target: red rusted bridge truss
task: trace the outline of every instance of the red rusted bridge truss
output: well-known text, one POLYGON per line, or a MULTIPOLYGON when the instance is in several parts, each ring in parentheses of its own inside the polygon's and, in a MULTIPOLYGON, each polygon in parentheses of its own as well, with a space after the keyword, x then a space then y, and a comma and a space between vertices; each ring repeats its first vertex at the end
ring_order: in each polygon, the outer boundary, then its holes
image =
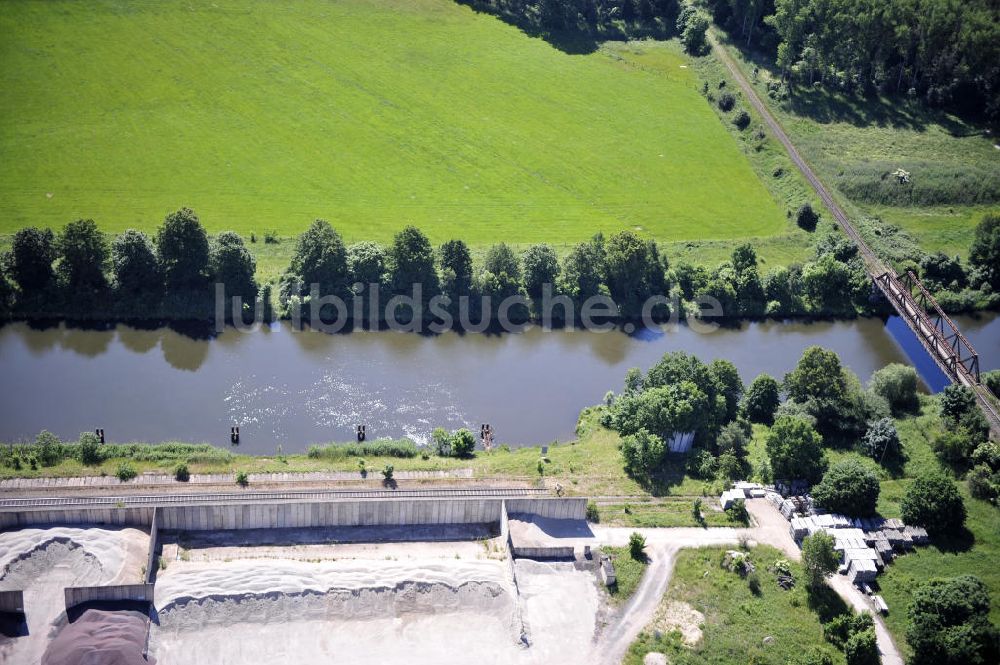
POLYGON ((874 276, 874 282, 915 334, 928 353, 952 382, 969 387, 976 392, 978 400, 994 431, 1000 432, 1000 418, 988 388, 981 383, 979 358, 974 348, 922 284, 917 276, 910 270, 900 277, 889 271, 874 276))

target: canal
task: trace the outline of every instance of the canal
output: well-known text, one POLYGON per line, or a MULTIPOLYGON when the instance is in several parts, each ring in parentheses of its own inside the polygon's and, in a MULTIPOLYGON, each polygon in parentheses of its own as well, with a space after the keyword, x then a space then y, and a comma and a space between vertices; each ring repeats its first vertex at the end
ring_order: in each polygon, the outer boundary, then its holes
MULTIPOLYGON (((63 325, 40 329, 19 322, 0 329, 0 441, 28 440, 43 429, 74 439, 81 431, 103 426, 110 441, 157 441, 172 440, 228 444, 229 426, 241 425, 241 452, 259 454, 304 451, 311 443, 352 440, 355 424, 366 423, 369 438, 408 436, 423 443, 436 425, 451 428, 491 423, 497 443, 530 444, 570 440, 581 408, 601 401, 608 390, 619 390, 628 367, 648 368, 666 351, 683 350, 707 360, 726 357, 737 366, 746 384, 762 371, 779 377, 794 367, 804 348, 814 344, 833 349, 864 382, 877 369, 893 361, 915 365, 932 391, 943 387, 943 377, 901 321, 895 318, 829 322, 752 322, 706 334, 681 326, 636 333, 530 329, 520 334, 490 335, 449 333, 433 337, 393 332, 361 332, 339 335, 294 331, 284 322, 251 334, 230 330, 212 339, 196 339, 167 328, 141 330, 122 325, 108 330, 80 330, 63 325)), ((1000 318, 995 314, 955 319, 980 354, 983 370, 1000 367, 1000 318)))

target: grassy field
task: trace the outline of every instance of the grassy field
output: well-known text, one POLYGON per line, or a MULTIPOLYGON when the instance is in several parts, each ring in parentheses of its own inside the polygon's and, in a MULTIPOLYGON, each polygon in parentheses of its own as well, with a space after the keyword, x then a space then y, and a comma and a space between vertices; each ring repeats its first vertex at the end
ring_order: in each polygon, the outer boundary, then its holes
POLYGON ((879 97, 866 99, 822 88, 799 88, 787 101, 777 102, 767 97, 766 82, 778 79, 764 57, 729 48, 729 52, 740 62, 747 77, 756 65, 760 70, 756 88, 807 161, 827 184, 833 188, 851 216, 874 216, 908 230, 926 250, 967 256, 974 228, 984 213, 1000 211, 1000 204, 995 197, 1000 187, 1000 141, 986 130, 957 117, 900 99, 879 97), (880 202, 857 185, 876 181, 880 174, 891 173, 899 167, 909 172, 915 189, 932 190, 942 199, 936 205, 880 202))
MULTIPOLYGON (((438 470, 471 468, 477 479, 497 479, 544 484, 553 488, 559 483, 566 494, 589 496, 633 496, 646 500, 651 496, 645 489, 625 474, 618 448, 620 439, 616 433, 599 426, 593 412, 582 415, 579 439, 573 442, 549 445, 546 457, 542 456, 540 447, 497 449, 490 453, 480 452, 468 459, 445 458, 436 456, 405 458, 365 457, 366 467, 375 472, 387 464, 393 464, 396 470, 438 470), (542 474, 537 470, 541 460, 542 474)), ((358 458, 348 457, 340 459, 314 458, 301 454, 267 457, 235 454, 217 447, 211 454, 179 457, 164 454, 161 460, 131 461, 138 472, 172 473, 179 462, 187 462, 190 473, 229 473, 243 471, 250 473, 322 471, 358 471, 358 458)), ((87 475, 113 475, 121 459, 113 458, 94 466, 85 466, 75 459, 65 459, 55 466, 32 470, 26 466, 19 470, 0 466, 0 477, 65 477, 87 475)), ((661 493, 687 497, 702 496, 709 487, 707 483, 685 476, 678 471, 660 489, 661 493)), ((664 510, 664 521, 680 509, 668 505, 664 510)), ((684 510, 690 519, 691 502, 686 500, 684 510)), ((377 474, 371 473, 368 483, 378 483, 377 474)))
MULTIPOLYGON (((690 527, 703 526, 693 518, 693 500, 689 497, 671 497, 663 499, 651 499, 641 498, 637 501, 619 502, 597 502, 601 523, 611 526, 623 526, 645 528, 674 527, 690 527)), ((713 507, 714 501, 710 499, 705 499, 701 510, 705 526, 735 526, 727 514, 713 507)))
POLYGON ((617 606, 623 605, 631 598, 648 566, 648 560, 639 561, 632 557, 627 547, 603 547, 602 552, 610 557, 614 563, 616 578, 616 584, 608 590, 611 603, 617 606))
POLYGON ((476 245, 500 241, 568 243, 630 227, 665 243, 784 236, 791 230, 783 208, 755 176, 753 168, 700 94, 697 76, 674 42, 658 49, 654 64, 640 67, 621 54, 628 46, 609 44, 590 55, 568 55, 495 19, 448 0, 304 0, 281 4, 225 0, 207 5, 178 2, 14 2, 0 4, 0 234, 28 225, 58 227, 77 217, 92 217, 109 233, 132 226, 152 230, 168 212, 183 205, 193 207, 211 232, 227 229, 292 237, 316 217, 329 218, 348 240, 388 241, 405 223, 420 225, 436 243, 455 236, 476 245))
MULTIPOLYGON (((808 609, 809 601, 801 583, 788 592, 777 586, 776 576, 767 569, 777 560, 785 557, 781 552, 767 545, 750 548, 749 553, 761 582, 760 596, 753 594, 744 579, 720 566, 726 548, 707 548, 683 550, 678 554, 673 577, 655 620, 640 634, 623 661, 625 665, 642 665, 645 654, 654 651, 665 653, 672 665, 734 663, 747 663, 783 665, 800 662, 802 657, 815 649, 829 654, 835 663, 843 663, 843 656, 824 640, 818 615, 808 609), (702 640, 694 647, 682 645, 679 633, 671 630, 662 620, 668 603, 683 602, 704 615, 702 640), (768 644, 763 643, 766 637, 772 637, 768 644)), ((790 566, 797 579, 802 579, 801 566, 791 561, 790 566)))

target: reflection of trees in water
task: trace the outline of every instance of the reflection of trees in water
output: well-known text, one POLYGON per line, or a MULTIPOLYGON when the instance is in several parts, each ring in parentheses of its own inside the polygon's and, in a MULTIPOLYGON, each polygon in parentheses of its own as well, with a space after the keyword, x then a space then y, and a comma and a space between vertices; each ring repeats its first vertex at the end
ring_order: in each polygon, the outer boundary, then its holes
POLYGON ((137 325, 123 325, 118 327, 118 339, 125 348, 137 354, 144 354, 155 348, 160 341, 164 333, 163 327, 157 326, 150 326, 145 328, 137 325))
POLYGON ((34 355, 39 356, 44 354, 57 346, 65 331, 57 322, 33 321, 26 324, 13 324, 14 328, 20 327, 20 337, 30 352, 34 355))
POLYGON ((215 336, 210 325, 197 323, 193 324, 185 324, 173 323, 162 333, 161 346, 165 360, 174 368, 187 371, 197 371, 204 363, 208 355, 210 343, 215 336))
POLYGON ((20 337, 33 355, 41 355, 57 347, 72 351, 87 357, 95 357, 107 351, 114 336, 114 325, 106 323, 86 324, 65 324, 44 322, 32 322, 27 325, 28 331, 20 337))
POLYGON ((83 356, 92 358, 106 353, 115 336, 114 327, 106 325, 101 328, 84 329, 80 328, 67 328, 62 341, 63 348, 73 351, 83 356))

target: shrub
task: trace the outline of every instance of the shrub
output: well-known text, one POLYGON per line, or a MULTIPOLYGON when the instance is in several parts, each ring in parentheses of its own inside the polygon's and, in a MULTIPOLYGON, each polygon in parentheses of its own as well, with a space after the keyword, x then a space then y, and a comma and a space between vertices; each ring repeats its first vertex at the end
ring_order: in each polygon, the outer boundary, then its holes
POLYGON ((749 125, 751 121, 751 117, 747 111, 743 109, 740 109, 733 118, 733 124, 741 131, 746 129, 749 125))
POLYGON ((136 469, 127 461, 122 461, 117 466, 115 474, 120 481, 125 482, 134 478, 137 476, 136 469))
POLYGON ((967 665, 973 663, 997 662, 1000 639, 997 628, 989 622, 990 600, 988 588, 979 578, 968 574, 954 578, 931 580, 916 589, 909 610, 909 624, 905 637, 913 650, 913 665, 967 665))
POLYGON ((994 290, 1000 289, 1000 215, 990 213, 984 216, 976 228, 974 238, 970 248, 969 263, 975 268, 980 270, 994 290))
POLYGON ((692 508, 692 517, 695 522, 696 523, 703 526, 705 522, 704 516, 702 514, 702 498, 696 498, 693 503, 692 508))
POLYGON ((985 465, 980 465, 973 468, 968 475, 967 481, 970 493, 975 498, 988 501, 992 501, 996 499, 1000 490, 998 483, 1000 479, 1000 473, 995 472, 985 465))
POLYGON ((797 225, 801 228, 810 232, 815 230, 819 220, 819 215, 813 209, 810 203, 805 203, 798 208, 795 214, 797 225))
POLYGON ((175 469, 174 475, 176 480, 181 482, 185 482, 189 481, 190 477, 190 473, 187 464, 181 463, 175 469))
POLYGON ((629 548, 630 556, 637 561, 641 561, 645 560, 646 554, 645 556, 646 538, 637 532, 633 532, 629 538, 629 548))
POLYGON ((692 459, 696 464, 696 473, 699 478, 710 480, 714 478, 716 474, 718 466, 718 459, 706 450, 701 450, 692 459))
POLYGON ((914 413, 919 409, 918 388, 918 378, 915 368, 897 363, 893 363, 873 373, 869 383, 869 389, 887 400, 894 415, 900 415, 904 413, 914 413))
POLYGON ((966 516, 966 508, 954 482, 940 473, 927 473, 915 479, 907 490, 901 502, 901 517, 906 524, 925 527, 929 532, 944 533, 958 531, 964 527, 966 516))
POLYGON ((984 465, 995 471, 1000 471, 1000 444, 992 440, 987 440, 979 445, 972 454, 972 460, 975 465, 984 465))
POLYGON ((875 513, 880 487, 875 473, 855 460, 847 459, 833 465, 824 476, 821 482, 812 489, 812 496, 819 505, 829 511, 855 517, 871 516, 875 513))
POLYGON ((101 444, 98 438, 95 434, 88 432, 80 434, 79 443, 79 453, 81 462, 85 465, 91 466, 99 464, 102 461, 100 448, 101 444))
POLYGON ((976 443, 963 428, 945 430, 931 440, 931 447, 938 456, 947 464, 958 467, 963 467, 976 448, 976 443))
POLYGON ((729 518, 735 522, 745 525, 749 524, 749 516, 744 499, 736 499, 725 511, 729 518))
POLYGON ((949 384, 940 395, 940 413, 943 418, 957 424, 961 419, 965 415, 972 410, 977 408, 975 394, 970 388, 956 384, 949 384))
POLYGON ((866 612, 856 613, 850 611, 836 616, 823 626, 824 638, 841 650, 853 634, 873 628, 874 624, 872 615, 866 612))
POLYGON ((392 481, 394 476, 394 466, 391 464, 386 464, 383 468, 381 472, 384 480, 384 482, 388 483, 392 481))
POLYGON ((323 446, 313 445, 308 449, 308 457, 315 459, 323 458, 328 459, 342 459, 350 457, 380 457, 415 458, 420 454, 420 450, 413 441, 406 439, 395 440, 387 439, 379 439, 371 442, 357 443, 333 444, 323 446))
POLYGON ((749 589, 753 595, 758 596, 761 594, 761 585, 759 576, 756 571, 752 571, 747 576, 746 580, 749 589))
POLYGON ((461 428, 454 433, 451 437, 451 451, 453 456, 461 458, 472 456, 475 446, 475 437, 467 428, 461 428))
POLYGON ((867 456, 879 461, 883 461, 888 457, 896 456, 900 453, 901 449, 898 433, 893 420, 889 418, 882 418, 871 424, 862 441, 862 448, 867 456))
POLYGON ((821 586, 826 578, 836 571, 839 565, 839 557, 834 548, 834 538, 824 531, 818 531, 804 539, 801 547, 804 571, 809 584, 815 588, 821 586))
POLYGON ((834 665, 834 659, 828 652, 822 650, 817 647, 813 647, 809 653, 805 655, 801 661, 800 660, 801 665, 834 665))
POLYGON ((749 474, 748 464, 731 451, 728 451, 721 454, 717 459, 717 477, 726 482, 730 482, 746 478, 749 474))
POLYGON ((821 446, 821 437, 807 420, 793 416, 781 416, 775 422, 766 440, 766 447, 775 478, 786 480, 802 479, 810 483, 818 481, 827 465, 826 458, 821 446))
POLYGON ((874 628, 869 628, 852 634, 844 646, 846 665, 879 665, 881 661, 874 628))
POLYGON ((593 523, 600 523, 600 516, 597 504, 591 501, 587 503, 586 510, 586 521, 593 523))
POLYGON ((451 446, 452 442, 451 435, 444 428, 438 427, 433 430, 431 434, 431 439, 437 455, 445 457, 451 455, 451 446))
POLYGON ((743 398, 742 409, 743 413, 750 422, 771 425, 774 419, 774 413, 780 403, 780 390, 777 380, 766 374, 761 374, 755 378, 746 391, 743 398))
POLYGON ((245 487, 249 485, 249 479, 248 474, 244 471, 238 471, 235 476, 235 480, 236 484, 242 487, 245 487))
POLYGON ((736 101, 735 95, 727 91, 720 95, 717 103, 720 109, 725 112, 729 112, 734 108, 736 101))
POLYGON ((981 374, 982 381, 994 395, 1000 398, 1000 370, 991 370, 981 374))
POLYGON ((662 462, 668 449, 660 437, 650 433, 645 429, 641 429, 637 432, 624 437, 621 442, 620 449, 623 458, 625 471, 631 476, 637 478, 647 477, 657 469, 662 462))
POLYGON ((36 438, 35 443, 38 450, 38 456, 43 466, 53 466, 62 460, 62 448, 60 440, 53 434, 43 429, 36 438))
POLYGON ((688 53, 695 55, 700 55, 707 49, 706 34, 709 24, 709 20, 702 12, 694 11, 686 14, 682 11, 681 17, 684 21, 681 31, 681 41, 688 53))

